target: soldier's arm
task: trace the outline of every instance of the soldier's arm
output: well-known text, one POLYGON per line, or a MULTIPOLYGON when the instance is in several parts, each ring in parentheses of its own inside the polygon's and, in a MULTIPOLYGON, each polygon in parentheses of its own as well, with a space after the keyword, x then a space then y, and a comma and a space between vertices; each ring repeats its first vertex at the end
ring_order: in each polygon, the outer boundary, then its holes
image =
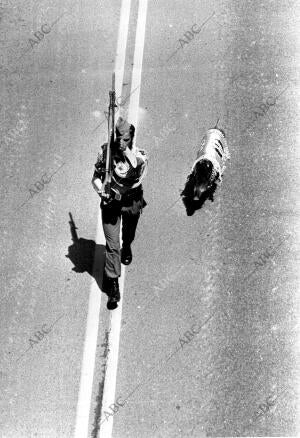
POLYGON ((137 161, 136 174, 137 179, 133 187, 137 187, 141 184, 147 173, 148 163, 148 158, 145 151, 140 149, 136 152, 137 161))
POLYGON ((105 173, 105 152, 107 145, 108 144, 104 144, 103 146, 102 144, 102 151, 98 154, 97 161, 95 164, 94 174, 93 175, 91 183, 96 192, 99 194, 102 192, 102 185, 105 173))
POLYGON ((102 186, 102 182, 100 178, 94 175, 91 182, 93 187, 98 194, 102 193, 101 192, 102 186))
POLYGON ((137 160, 138 164, 141 164, 148 163, 148 157, 146 151, 142 149, 138 149, 137 153, 136 151, 137 160))

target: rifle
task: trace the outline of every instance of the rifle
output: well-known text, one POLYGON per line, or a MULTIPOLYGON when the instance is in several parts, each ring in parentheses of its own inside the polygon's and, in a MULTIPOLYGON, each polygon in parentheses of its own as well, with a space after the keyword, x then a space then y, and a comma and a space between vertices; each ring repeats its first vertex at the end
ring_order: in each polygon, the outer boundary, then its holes
POLYGON ((112 74, 112 88, 109 92, 108 122, 108 142, 106 152, 106 161, 105 176, 103 184, 103 189, 102 196, 106 199, 106 203, 113 199, 120 200, 121 198, 120 194, 118 191, 111 187, 112 163, 112 149, 114 145, 115 139, 115 109, 117 106, 115 102, 116 98, 115 87, 115 73, 112 74))
POLYGON ((72 237, 72 241, 75 243, 79 241, 78 236, 76 231, 78 228, 76 226, 72 216, 71 212, 69 212, 70 221, 69 222, 72 237))

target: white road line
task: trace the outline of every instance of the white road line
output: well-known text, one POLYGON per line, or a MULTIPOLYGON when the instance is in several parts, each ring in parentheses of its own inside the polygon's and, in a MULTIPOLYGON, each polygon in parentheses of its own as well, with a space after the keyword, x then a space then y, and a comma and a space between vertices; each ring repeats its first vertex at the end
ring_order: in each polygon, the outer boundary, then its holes
POLYGON ((128 121, 134 125, 137 128, 140 95, 141 86, 140 88, 141 80, 143 59, 144 45, 146 25, 147 9, 148 5, 148 0, 139 0, 139 5, 137 25, 136 33, 135 46, 131 87, 131 95, 129 108, 128 115, 128 121))
POLYGON ((109 407, 115 402, 115 396, 117 372, 120 334, 122 315, 122 308, 124 293, 125 269, 122 265, 122 273, 119 284, 121 296, 121 300, 118 305, 118 308, 114 310, 110 313, 110 329, 108 337, 108 352, 106 366, 105 378, 103 392, 102 405, 100 421, 100 429, 99 438, 109 438, 112 436, 113 422, 113 416, 109 416, 109 421, 103 421, 105 418, 105 410, 110 412, 109 407))
POLYGON ((118 36, 117 51, 115 61, 116 88, 116 96, 122 96, 122 88, 124 75, 125 63, 126 50, 128 35, 129 23, 131 4, 131 0, 123 0, 121 6, 120 23, 118 36))
MULTIPOLYGON (((74 438, 87 438, 88 434, 90 410, 93 385, 97 340, 98 336, 100 309, 102 292, 100 292, 95 280, 93 278, 90 293, 83 356, 82 362, 80 386, 77 406, 75 432, 74 438)), ((131 4, 131 0, 123 0, 121 8, 119 31, 115 66, 116 80, 116 96, 121 95, 125 64, 125 59, 128 31, 131 4)), ((99 211, 97 223, 97 227, 96 244, 105 244, 105 238, 102 226, 101 216, 101 212, 99 211)), ((122 300, 120 301, 118 310, 113 312, 115 322, 112 327, 120 327, 118 320, 122 314, 122 300)), ((120 285, 121 293, 123 296, 124 276, 124 270, 122 270, 122 276, 120 280, 120 285)), ((95 263, 99 263, 99 260, 95 259, 95 263)))
MULTIPOLYGON (((102 405, 100 423, 105 409, 114 403, 116 383, 118 359, 122 314, 122 310, 124 291, 125 271, 124 266, 122 266, 120 279, 119 283, 121 298, 120 302, 118 304, 118 308, 110 312, 108 343, 108 353, 106 361, 106 367, 102 401, 102 405)), ((122 0, 120 23, 118 37, 117 52, 115 62, 116 88, 116 96, 121 96, 123 83, 125 64, 125 59, 128 34, 129 21, 131 4, 131 0, 122 0)), ((110 437, 112 433, 113 422, 100 425, 99 438, 110 437)))
MULTIPOLYGON (((99 289, 94 278, 92 281, 89 299, 88 311, 85 338, 81 371, 80 387, 77 406, 75 432, 74 437, 77 438, 85 438, 88 436, 89 418, 90 408, 92 393, 97 341, 98 335, 99 319, 101 299, 102 292, 99 289)), ((96 243, 103 244, 105 240, 102 229, 101 216, 99 213, 97 224, 97 230, 96 243)), ((96 255, 94 263, 99 263, 96 255)))
MULTIPOLYGON (((119 345, 122 314, 122 307, 124 295, 124 289, 125 269, 122 265, 122 275, 120 281, 121 300, 117 309, 110 313, 110 330, 108 340, 108 352, 104 385, 102 403, 99 438, 111 438, 113 426, 113 415, 109 416, 107 422, 105 415, 105 411, 110 412, 109 408, 115 401, 115 396, 117 372, 119 345)), ((137 126, 139 99, 140 92, 133 93, 134 88, 140 85, 142 68, 147 7, 148 0, 139 0, 139 6, 137 24, 135 46, 134 63, 131 90, 131 94, 129 106, 130 122, 137 126)), ((116 74, 117 68, 118 57, 116 60, 116 74)))

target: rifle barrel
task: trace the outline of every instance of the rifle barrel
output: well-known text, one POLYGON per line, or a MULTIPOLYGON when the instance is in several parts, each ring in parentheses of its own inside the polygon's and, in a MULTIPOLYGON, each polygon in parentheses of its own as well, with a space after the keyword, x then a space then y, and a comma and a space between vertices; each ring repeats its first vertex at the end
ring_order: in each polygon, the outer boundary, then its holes
POLYGON ((114 141, 115 109, 115 74, 113 71, 112 78, 112 89, 109 93, 109 105, 108 128, 108 142, 106 154, 106 174, 104 183, 108 186, 110 182, 111 172, 111 149, 113 145, 114 141))
POLYGON ((71 213, 69 211, 70 222, 69 220, 70 229, 73 243, 78 242, 78 235, 76 231, 78 228, 76 226, 71 213))

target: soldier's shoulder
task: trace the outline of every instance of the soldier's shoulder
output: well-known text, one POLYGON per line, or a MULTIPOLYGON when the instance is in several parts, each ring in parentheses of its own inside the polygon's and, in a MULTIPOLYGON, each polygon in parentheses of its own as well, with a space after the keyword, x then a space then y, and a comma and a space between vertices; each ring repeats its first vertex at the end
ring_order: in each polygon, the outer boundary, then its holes
POLYGON ((100 152, 99 150, 98 155, 97 157, 100 158, 98 157, 103 157, 103 156, 107 149, 107 143, 105 143, 101 145, 100 148, 100 152))
POLYGON ((108 143, 103 143, 101 146, 102 152, 105 152, 107 149, 108 143))
POLYGON ((105 153, 107 149, 107 143, 103 143, 105 144, 101 145, 101 149, 98 153, 97 158, 95 165, 95 169, 98 170, 99 170, 105 166, 105 153))
POLYGON ((147 161, 148 160, 148 156, 147 152, 143 149, 137 149, 136 154, 137 158, 139 158, 143 161, 147 161))

